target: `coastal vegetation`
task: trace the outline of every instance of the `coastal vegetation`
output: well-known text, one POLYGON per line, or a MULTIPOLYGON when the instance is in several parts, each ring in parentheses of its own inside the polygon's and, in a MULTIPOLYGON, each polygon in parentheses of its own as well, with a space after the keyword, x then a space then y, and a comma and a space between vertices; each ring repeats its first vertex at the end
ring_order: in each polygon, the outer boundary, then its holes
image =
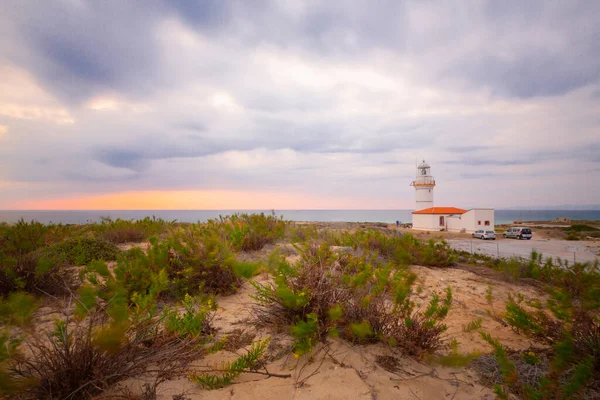
POLYGON ((399 355, 425 365, 470 369, 501 398, 551 399, 592 398, 600 393, 600 269, 598 263, 572 263, 547 259, 535 252, 527 259, 500 259, 453 250, 443 239, 422 240, 379 225, 338 229, 291 223, 269 214, 234 214, 202 223, 186 224, 151 218, 135 221, 120 220, 80 225, 50 225, 21 221, 15 224, 0 224, 0 397, 21 399, 86 398, 101 396, 134 396, 126 382, 144 379, 136 398, 156 398, 159 386, 176 379, 185 379, 205 391, 231 386, 242 373, 287 380, 292 374, 272 371, 270 363, 291 354, 300 372, 318 359, 332 358, 331 343, 345 343, 351 346, 381 346, 386 353, 377 355, 378 364, 387 371, 397 371, 399 355), (432 286, 420 274, 423 270, 467 271, 536 290, 545 295, 535 299, 525 298, 518 289, 507 296, 501 307, 492 281, 486 281, 479 296, 488 309, 455 325, 451 316, 465 305, 455 297, 467 290, 452 279, 432 286), (249 318, 243 329, 225 331, 214 322, 221 312, 219 305, 237 293, 249 307, 249 318), (511 349, 486 323, 487 319, 501 323, 536 345, 528 349, 511 349), (458 338, 480 337, 487 350, 461 352, 458 338), (236 354, 200 369, 192 366, 217 354, 236 354), (54 318, 44 321, 49 309, 54 318))

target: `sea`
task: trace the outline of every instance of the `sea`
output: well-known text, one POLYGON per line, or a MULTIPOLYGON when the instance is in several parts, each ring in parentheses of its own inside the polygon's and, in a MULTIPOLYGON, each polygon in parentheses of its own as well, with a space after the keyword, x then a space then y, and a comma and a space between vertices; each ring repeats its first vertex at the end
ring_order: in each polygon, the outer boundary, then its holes
MULTIPOLYGON (((204 222, 208 220, 236 213, 273 213, 287 220, 296 221, 345 222, 361 222, 408 223, 412 221, 411 214, 412 210, 93 210, 85 211, 81 210, 65 211, 50 210, 44 211, 33 210, 21 211, 16 210, 4 211, 0 210, 0 222, 14 223, 21 219, 40 222, 46 224, 81 224, 99 222, 108 218, 113 220, 118 219, 134 220, 149 217, 161 218, 168 221, 189 222, 204 222)), ((495 209, 495 224, 509 224, 516 220, 529 221, 550 221, 562 216, 575 220, 600 220, 600 210, 509 210, 495 209)))

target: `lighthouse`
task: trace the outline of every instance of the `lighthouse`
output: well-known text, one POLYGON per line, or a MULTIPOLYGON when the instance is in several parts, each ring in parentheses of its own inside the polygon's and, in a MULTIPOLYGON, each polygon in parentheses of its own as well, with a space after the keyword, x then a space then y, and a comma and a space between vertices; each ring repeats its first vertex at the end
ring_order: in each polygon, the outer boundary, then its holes
POLYGON ((433 192, 435 185, 435 181, 430 172, 430 165, 423 161, 417 168, 416 179, 410 183, 415 189, 415 210, 421 210, 433 207, 433 192))
POLYGON ((446 231, 472 233, 478 230, 488 230, 493 231, 495 225, 493 208, 476 208, 468 210, 454 207, 442 207, 438 206, 434 207, 433 198, 433 190, 436 184, 430 172, 430 165, 424 161, 416 167, 416 179, 409 184, 415 188, 415 211, 412 212, 412 228, 416 230, 435 231, 446 231))

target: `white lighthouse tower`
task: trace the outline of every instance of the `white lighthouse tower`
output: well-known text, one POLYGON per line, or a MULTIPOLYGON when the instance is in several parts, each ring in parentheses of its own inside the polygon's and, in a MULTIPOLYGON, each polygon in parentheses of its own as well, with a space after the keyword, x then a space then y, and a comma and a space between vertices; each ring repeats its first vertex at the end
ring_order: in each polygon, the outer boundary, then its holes
POLYGON ((415 210, 421 210, 433 207, 433 190, 435 186, 435 181, 430 172, 430 167, 424 160, 417 168, 416 179, 411 184, 415 189, 415 210))

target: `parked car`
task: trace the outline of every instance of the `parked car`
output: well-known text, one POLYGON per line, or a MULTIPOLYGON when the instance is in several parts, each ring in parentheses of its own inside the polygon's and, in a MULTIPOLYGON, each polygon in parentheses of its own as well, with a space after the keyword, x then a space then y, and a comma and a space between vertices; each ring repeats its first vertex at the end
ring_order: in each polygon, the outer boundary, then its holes
POLYGON ((471 234, 473 238, 479 238, 483 240, 487 240, 489 239, 494 240, 496 239, 495 232, 492 230, 478 230, 471 234))
POLYGON ((533 236, 531 228, 525 227, 512 227, 502 234, 506 238, 510 238, 525 239, 530 240, 533 236))

